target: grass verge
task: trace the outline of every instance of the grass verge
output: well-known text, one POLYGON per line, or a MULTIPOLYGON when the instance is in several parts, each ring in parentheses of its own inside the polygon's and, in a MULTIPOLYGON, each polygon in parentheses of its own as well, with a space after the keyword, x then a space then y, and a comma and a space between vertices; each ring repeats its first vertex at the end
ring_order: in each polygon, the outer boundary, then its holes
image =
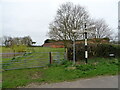
POLYGON ((97 58, 93 59, 90 59, 88 64, 84 64, 72 65, 72 62, 65 61, 63 62, 59 65, 55 64, 47 66, 48 67, 41 68, 27 69, 15 70, 7 71, 3 72, 3 85, 2 83, 3 88, 15 88, 20 86, 24 86, 30 83, 38 82, 39 83, 49 83, 56 82, 69 81, 74 80, 80 78, 87 78, 102 75, 117 75, 118 73, 118 59, 112 58, 114 59, 97 58))

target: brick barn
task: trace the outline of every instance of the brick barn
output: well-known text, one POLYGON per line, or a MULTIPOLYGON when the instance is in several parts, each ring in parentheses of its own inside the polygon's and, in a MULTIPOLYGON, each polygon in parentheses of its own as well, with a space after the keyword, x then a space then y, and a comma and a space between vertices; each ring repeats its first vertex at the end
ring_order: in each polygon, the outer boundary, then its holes
POLYGON ((61 41, 57 41, 55 42, 45 43, 44 42, 43 47, 47 47, 58 48, 64 48, 64 43, 61 41))
MULTIPOLYGON (((60 40, 61 41, 58 41, 47 39, 42 46, 45 47, 59 48, 64 48, 64 42, 60 40)), ((99 43, 100 44, 105 43, 109 43, 109 39, 107 38, 94 38, 92 39, 88 39, 88 43, 99 43)), ((84 40, 77 40, 75 43, 77 44, 84 43, 84 40)))

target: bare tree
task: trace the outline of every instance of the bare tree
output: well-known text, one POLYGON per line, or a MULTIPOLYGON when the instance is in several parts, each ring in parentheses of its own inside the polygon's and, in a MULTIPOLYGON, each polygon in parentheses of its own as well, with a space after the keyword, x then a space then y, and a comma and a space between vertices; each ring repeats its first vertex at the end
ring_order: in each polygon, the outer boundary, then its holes
POLYGON ((118 32, 114 32, 111 37, 110 40, 111 43, 115 44, 119 44, 120 42, 118 40, 118 32))
POLYGON ((112 32, 110 28, 103 19, 98 19, 100 20, 96 20, 94 23, 96 27, 95 32, 95 37, 98 38, 105 38, 106 37, 111 38, 112 32))
POLYGON ((81 31, 84 30, 84 24, 86 21, 87 27, 88 27, 92 25, 95 25, 95 28, 86 29, 89 31, 89 30, 93 32, 94 33, 88 33, 88 38, 107 38, 105 37, 111 38, 112 33, 110 28, 103 19, 96 20, 92 19, 90 19, 90 18, 87 11, 86 11, 84 7, 82 7, 79 5, 75 5, 72 3, 68 2, 66 3, 61 5, 57 11, 57 14, 53 22, 50 23, 49 28, 50 30, 48 34, 51 39, 57 40, 61 40, 65 41, 65 44, 67 40, 72 41, 74 39, 76 40, 83 39, 84 35, 83 33, 83 35, 79 33, 73 33, 72 30, 77 30, 81 31))
POLYGON ((32 40, 30 36, 27 36, 23 37, 21 41, 23 45, 30 46, 32 45, 32 40))
POLYGON ((82 38, 82 35, 78 33, 73 33, 72 30, 81 30, 83 29, 84 21, 85 19, 85 21, 89 21, 88 18, 89 20, 89 16, 87 12, 84 7, 82 7, 79 5, 75 5, 72 3, 68 2, 66 3, 61 5, 57 11, 57 14, 53 22, 50 23, 49 28, 50 30, 48 34, 51 39, 58 40, 62 40, 66 42, 64 42, 66 47, 66 44, 67 46, 66 41, 70 40, 68 41, 72 41, 74 39, 78 39, 82 38))
POLYGON ((2 39, 2 46, 11 46, 12 45, 11 41, 12 43, 12 37, 8 36, 3 36, 2 39))

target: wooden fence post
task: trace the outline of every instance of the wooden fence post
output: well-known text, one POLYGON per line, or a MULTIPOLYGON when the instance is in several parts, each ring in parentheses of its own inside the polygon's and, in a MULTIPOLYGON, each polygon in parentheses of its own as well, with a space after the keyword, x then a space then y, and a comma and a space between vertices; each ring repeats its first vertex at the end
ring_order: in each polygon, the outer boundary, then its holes
POLYGON ((14 54, 14 58, 15 56, 15 50, 13 50, 14 54))
POLYGON ((52 64, 52 54, 53 53, 49 52, 50 64, 52 64))

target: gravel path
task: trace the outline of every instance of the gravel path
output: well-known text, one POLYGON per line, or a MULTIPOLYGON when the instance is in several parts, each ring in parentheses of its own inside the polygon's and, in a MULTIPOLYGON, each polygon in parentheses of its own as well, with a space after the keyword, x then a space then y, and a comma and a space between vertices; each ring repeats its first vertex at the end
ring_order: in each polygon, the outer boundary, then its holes
POLYGON ((41 84, 41 85, 37 83, 32 83, 22 88, 118 88, 118 76, 99 76, 97 77, 96 77, 88 79, 80 79, 75 81, 67 82, 65 82, 67 81, 58 83, 46 84, 48 83, 44 84, 41 84))

